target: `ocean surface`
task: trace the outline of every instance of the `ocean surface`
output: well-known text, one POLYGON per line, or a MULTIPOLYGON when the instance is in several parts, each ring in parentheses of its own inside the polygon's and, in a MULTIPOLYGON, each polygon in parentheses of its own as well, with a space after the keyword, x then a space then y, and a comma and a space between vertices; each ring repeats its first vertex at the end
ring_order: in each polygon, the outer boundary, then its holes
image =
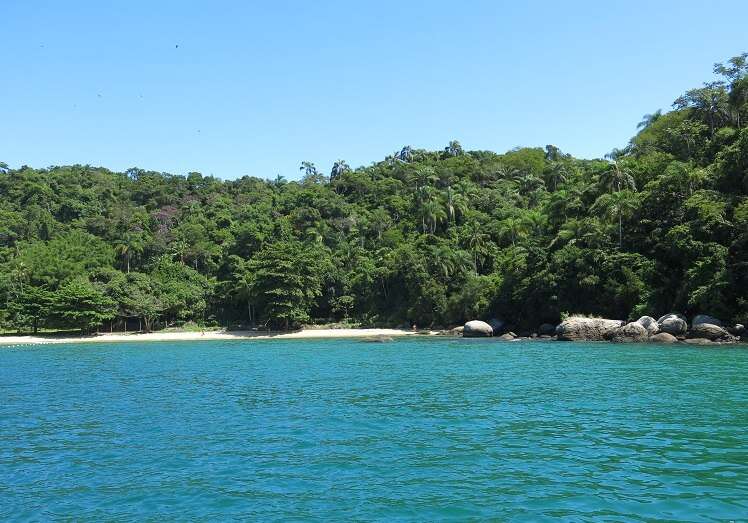
POLYGON ((0 521, 207 521, 234 519, 265 521, 654 521, 748 521, 748 348, 592 344, 448 339, 399 339, 391 343, 366 343, 356 340, 297 340, 92 344, 0 348, 0 521))

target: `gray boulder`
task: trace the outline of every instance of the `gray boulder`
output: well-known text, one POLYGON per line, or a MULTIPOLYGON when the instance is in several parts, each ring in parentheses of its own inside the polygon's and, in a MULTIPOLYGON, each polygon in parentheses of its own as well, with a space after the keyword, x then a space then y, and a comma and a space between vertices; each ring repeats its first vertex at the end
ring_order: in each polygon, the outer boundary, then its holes
POLYGON ((681 336, 685 334, 688 329, 688 325, 685 316, 676 313, 672 313, 661 317, 657 322, 659 327, 659 330, 675 336, 681 336))
POLYGON ((737 324, 732 327, 727 329, 730 333, 736 336, 740 336, 745 335, 746 331, 745 325, 741 324, 737 324))
POLYGON ((570 341, 584 340, 591 341, 601 341, 610 339, 618 328, 623 326, 623 322, 617 320, 577 317, 570 317, 562 322, 555 330, 559 340, 570 341))
POLYGON ((631 322, 615 330, 610 341, 621 343, 628 342, 641 342, 647 340, 648 336, 647 329, 641 324, 637 322, 631 322))
POLYGON ((678 341, 676 337, 670 334, 663 332, 650 336, 649 341, 655 343, 665 343, 663 344, 675 343, 678 341))
POLYGON ((538 334, 542 336, 552 336, 555 334, 556 330, 556 326, 552 324, 546 323, 542 323, 538 329, 538 334))
POLYGON ((693 339, 699 339, 701 338, 716 341, 720 340, 725 341, 733 341, 732 336, 723 328, 717 325, 706 323, 700 323, 691 327, 691 329, 688 333, 688 338, 693 339))
POLYGON ((499 340, 504 341, 512 341, 516 338, 510 333, 506 333, 499 336, 498 337, 499 340))
POLYGON ((646 330, 649 336, 652 336, 660 332, 659 326, 657 322, 653 317, 647 316, 643 316, 636 321, 636 322, 643 326, 646 330))
POLYGON ((493 335, 496 336, 503 332, 505 330, 506 324, 504 321, 496 318, 493 318, 488 321, 488 323, 491 327, 493 331, 493 335))
POLYGON ((677 313, 669 313, 660 317, 657 321, 659 323, 663 322, 664 320, 669 318, 676 317, 683 320, 683 321, 687 321, 687 319, 683 314, 677 313))
POLYGON ((489 337, 493 336, 493 330, 491 326, 487 323, 479 320, 472 320, 467 322, 464 326, 463 333, 463 337, 489 337))
POLYGON ((712 316, 703 314, 699 314, 693 318, 692 325, 693 326, 700 324, 709 324, 716 325, 720 327, 724 326, 722 321, 712 316))

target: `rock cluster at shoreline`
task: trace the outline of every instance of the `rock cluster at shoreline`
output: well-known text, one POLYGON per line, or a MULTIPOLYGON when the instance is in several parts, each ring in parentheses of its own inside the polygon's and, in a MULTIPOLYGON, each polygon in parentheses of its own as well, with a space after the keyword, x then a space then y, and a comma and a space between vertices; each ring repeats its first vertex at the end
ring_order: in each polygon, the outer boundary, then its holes
POLYGON ((507 341, 524 338, 551 339, 562 341, 610 341, 616 343, 646 342, 663 343, 675 343, 680 342, 695 345, 728 344, 748 340, 748 332, 742 323, 730 327, 714 316, 700 314, 694 317, 689 325, 688 320, 684 315, 677 313, 668 313, 658 319, 648 316, 643 316, 636 321, 628 322, 616 320, 575 316, 566 319, 556 326, 546 323, 540 325, 535 333, 523 332, 518 335, 510 331, 508 325, 500 319, 492 319, 487 322, 476 320, 469 321, 464 326, 451 330, 453 334, 465 337, 494 337, 507 341))

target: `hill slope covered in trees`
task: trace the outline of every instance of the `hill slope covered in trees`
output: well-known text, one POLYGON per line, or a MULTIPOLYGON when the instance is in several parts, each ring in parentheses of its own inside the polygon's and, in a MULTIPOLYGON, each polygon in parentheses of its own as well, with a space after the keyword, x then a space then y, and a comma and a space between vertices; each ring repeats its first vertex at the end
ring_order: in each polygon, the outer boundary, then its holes
POLYGON ((186 321, 285 328, 307 322, 352 319, 368 325, 449 325, 473 318, 502 317, 518 326, 534 327, 543 322, 557 322, 564 313, 579 312, 621 319, 676 310, 692 314, 703 312, 739 322, 748 320, 748 66, 743 55, 714 66, 719 79, 679 96, 670 112, 647 115, 628 146, 604 160, 578 160, 553 147, 516 149, 504 154, 463 150, 457 141, 438 152, 405 147, 382 161, 355 169, 338 160, 327 177, 305 161, 300 182, 246 177, 228 182, 194 173, 183 176, 133 169, 123 173, 82 165, 41 169, 0 167, 0 328, 27 331, 38 327, 123 328, 126 317, 150 329, 186 321))

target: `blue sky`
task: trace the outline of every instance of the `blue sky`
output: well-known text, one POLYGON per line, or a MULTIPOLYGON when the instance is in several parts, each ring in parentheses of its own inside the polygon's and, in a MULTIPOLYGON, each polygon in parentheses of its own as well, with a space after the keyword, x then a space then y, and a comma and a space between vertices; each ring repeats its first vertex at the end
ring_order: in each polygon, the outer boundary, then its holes
POLYGON ((311 160, 326 172, 338 157, 355 166, 366 165, 405 145, 435 150, 458 138, 466 149, 491 149, 500 153, 516 146, 543 146, 550 142, 579 157, 597 157, 626 144, 642 114, 669 106, 680 93, 710 78, 712 64, 747 50, 747 1, 691 1, 561 2, 437 1, 405 2, 297 1, 43 1, 1 0, 0 5, 0 71, 0 159, 13 167, 86 163, 121 170, 132 166, 181 174, 194 170, 228 179, 244 175, 297 178, 300 161, 311 160))

